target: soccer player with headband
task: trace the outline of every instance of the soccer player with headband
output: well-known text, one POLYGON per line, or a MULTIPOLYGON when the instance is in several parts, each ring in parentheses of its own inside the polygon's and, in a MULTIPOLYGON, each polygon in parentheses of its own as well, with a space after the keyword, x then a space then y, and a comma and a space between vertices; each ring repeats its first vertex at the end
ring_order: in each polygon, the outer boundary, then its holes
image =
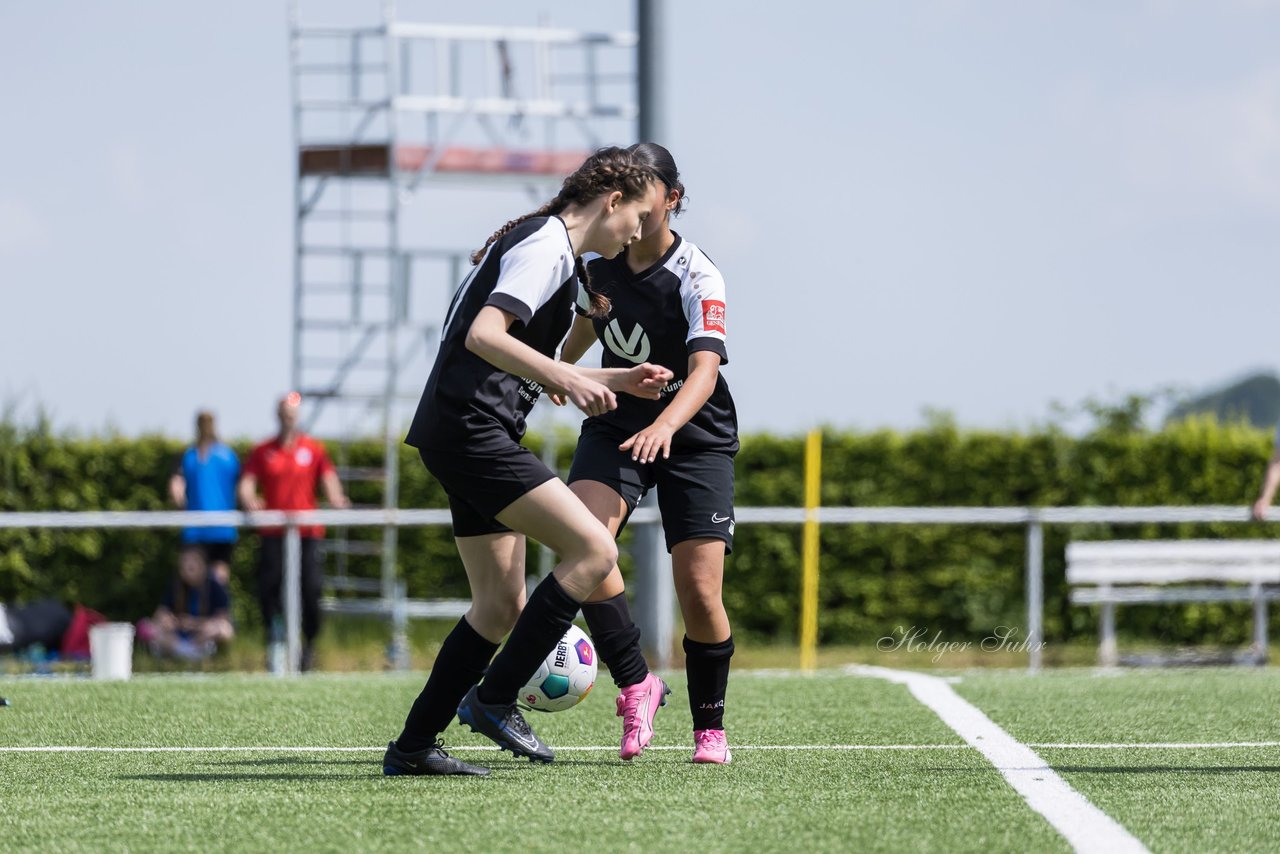
MULTIPOLYGON (((727 362, 724 282, 717 268, 699 248, 671 230, 670 219, 685 207, 685 190, 671 152, 656 143, 641 143, 628 150, 657 171, 664 188, 637 240, 616 257, 595 259, 588 266, 590 278, 579 291, 578 316, 560 358, 575 363, 598 337, 603 346, 602 366, 618 368, 650 360, 673 367, 676 376, 657 399, 620 398, 616 409, 592 415, 583 425, 569 478, 570 487, 616 537, 647 490, 655 487, 686 631, 683 642, 696 763, 725 764, 731 759, 722 721, 733 642, 722 596, 725 555, 733 549, 734 458, 739 446, 735 405, 719 366, 727 362), (609 306, 603 313, 592 308, 603 297, 609 306)), ((647 666, 640 649, 640 633, 630 617, 621 572, 615 567, 581 608, 599 654, 620 689, 616 713, 624 719, 620 755, 626 761, 640 754, 653 738, 653 719, 670 690, 647 666)))

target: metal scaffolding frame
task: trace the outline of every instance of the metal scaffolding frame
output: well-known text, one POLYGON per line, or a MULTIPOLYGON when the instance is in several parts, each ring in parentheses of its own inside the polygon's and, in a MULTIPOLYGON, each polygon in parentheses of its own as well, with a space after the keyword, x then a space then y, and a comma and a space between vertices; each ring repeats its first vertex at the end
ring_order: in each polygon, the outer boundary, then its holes
MULTIPOLYGON (((594 33, 554 28, 439 25, 398 21, 394 2, 383 3, 381 24, 371 27, 303 26, 298 0, 291 3, 290 44, 293 129, 296 155, 292 353, 291 385, 303 395, 305 429, 340 418, 344 437, 383 436, 382 468, 352 466, 338 453, 343 479, 382 480, 384 509, 398 507, 402 420, 418 397, 432 361, 448 300, 467 267, 469 250, 414 245, 402 235, 406 204, 430 210, 432 189, 446 185, 527 187, 539 201, 553 194, 564 176, 601 144, 630 137, 638 116, 635 33, 594 33)), ((329 586, 379 594, 384 602, 404 598, 396 568, 397 528, 385 526, 381 544, 347 540, 343 529, 334 532, 339 571, 329 586), (348 555, 381 555, 380 579, 347 577, 348 555)), ((393 638, 393 649, 403 649, 403 636, 393 638)))

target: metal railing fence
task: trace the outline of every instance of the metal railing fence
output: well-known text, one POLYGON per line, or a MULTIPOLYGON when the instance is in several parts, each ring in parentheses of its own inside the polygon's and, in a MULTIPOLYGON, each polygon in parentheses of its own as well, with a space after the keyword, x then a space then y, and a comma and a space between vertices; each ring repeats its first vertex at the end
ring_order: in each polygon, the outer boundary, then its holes
MULTIPOLYGON (((819 525, 1005 525, 1026 527, 1025 573, 1028 667, 1037 671, 1042 665, 1044 589, 1044 526, 1052 525, 1088 524, 1241 523, 1251 521, 1247 506, 1204 506, 1090 507, 817 507, 819 525)), ((284 593, 288 671, 295 672, 300 646, 300 525, 384 526, 429 526, 450 524, 448 509, 365 509, 293 512, 273 511, 243 512, 148 511, 28 512, 0 513, 0 530, 29 528, 56 529, 164 528, 191 527, 283 527, 285 531, 285 562, 284 593)), ((746 507, 735 510, 735 524, 803 524, 807 517, 804 507, 746 507)), ((632 516, 629 525, 654 525, 661 522, 656 508, 640 507, 632 516)), ((666 572, 639 579, 641 585, 671 585, 671 578, 666 572)), ((385 598, 370 609, 393 615, 398 603, 385 598)), ((657 560, 637 560, 637 567, 661 565, 657 560)), ((663 538, 659 536, 647 539, 661 549, 663 538)))

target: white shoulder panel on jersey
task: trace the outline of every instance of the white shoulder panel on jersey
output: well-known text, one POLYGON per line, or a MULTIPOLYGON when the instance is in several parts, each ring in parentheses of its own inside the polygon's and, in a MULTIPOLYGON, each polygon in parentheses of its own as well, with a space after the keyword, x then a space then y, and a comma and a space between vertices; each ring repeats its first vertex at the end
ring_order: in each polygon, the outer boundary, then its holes
POLYGON ((665 266, 681 280, 680 292, 682 303, 689 329, 687 342, 700 338, 712 338, 723 342, 726 337, 726 308, 724 280, 718 270, 706 255, 692 243, 685 240, 679 251, 665 266))
POLYGON ((528 307, 530 317, 549 300, 572 275, 575 267, 572 251, 563 223, 557 217, 549 217, 544 225, 504 253, 500 260, 499 277, 492 293, 508 295, 528 307))
POLYGON ((585 317, 590 315, 591 307, 591 298, 583 283, 579 280, 575 307, 575 311, 580 315, 585 317))

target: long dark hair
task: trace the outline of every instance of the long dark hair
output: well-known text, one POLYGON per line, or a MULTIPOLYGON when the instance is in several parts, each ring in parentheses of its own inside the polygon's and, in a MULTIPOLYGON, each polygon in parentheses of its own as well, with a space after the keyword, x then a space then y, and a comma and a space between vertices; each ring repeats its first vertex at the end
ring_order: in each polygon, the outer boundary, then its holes
POLYGON ((212 574, 209 570, 207 553, 204 547, 198 544, 185 544, 180 551, 180 558, 196 554, 205 566, 205 577, 201 586, 189 586, 179 571, 175 576, 173 582, 174 613, 179 616, 187 614, 189 610, 189 595, 198 591, 199 601, 199 614, 194 616, 207 617, 211 612, 211 582, 212 574))
MULTIPOLYGON (((471 254, 472 265, 479 264, 492 244, 517 225, 531 218, 558 214, 574 203, 583 204, 606 193, 621 192, 624 201, 633 201, 645 197, 649 183, 661 179, 656 170, 629 150, 618 147, 605 147, 596 151, 572 174, 565 179, 557 195, 537 210, 513 219, 494 232, 483 246, 471 254)), ((578 256, 574 261, 578 277, 590 296, 592 316, 606 316, 610 307, 607 298, 590 289, 587 270, 578 256)))
POLYGON ((668 190, 678 190, 679 199, 671 214, 676 215, 682 213, 685 207, 686 193, 678 168, 670 151, 660 144, 651 142, 633 144, 627 150, 636 156, 641 163, 651 168, 668 190))

